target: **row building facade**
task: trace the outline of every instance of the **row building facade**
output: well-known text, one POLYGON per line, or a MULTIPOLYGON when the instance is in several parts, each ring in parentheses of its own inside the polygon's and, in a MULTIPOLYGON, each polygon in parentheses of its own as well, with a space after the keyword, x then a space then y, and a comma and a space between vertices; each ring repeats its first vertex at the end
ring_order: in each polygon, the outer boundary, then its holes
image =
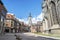
POLYGON ((16 32, 20 32, 20 28, 21 26, 20 21, 16 18, 14 14, 9 14, 9 12, 6 16, 5 25, 5 32, 9 32, 7 33, 11 32, 10 33, 14 32, 15 33, 16 32))

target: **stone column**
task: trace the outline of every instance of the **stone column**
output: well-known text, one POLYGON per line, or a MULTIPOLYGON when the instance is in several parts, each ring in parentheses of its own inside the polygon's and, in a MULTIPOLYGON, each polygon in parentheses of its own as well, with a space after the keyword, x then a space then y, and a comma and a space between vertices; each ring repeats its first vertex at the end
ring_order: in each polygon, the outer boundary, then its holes
POLYGON ((46 34, 48 34, 48 21, 45 17, 46 28, 45 31, 46 29, 46 34))
POLYGON ((46 26, 44 18, 43 20, 43 33, 42 31, 43 35, 45 32, 45 28, 46 26))

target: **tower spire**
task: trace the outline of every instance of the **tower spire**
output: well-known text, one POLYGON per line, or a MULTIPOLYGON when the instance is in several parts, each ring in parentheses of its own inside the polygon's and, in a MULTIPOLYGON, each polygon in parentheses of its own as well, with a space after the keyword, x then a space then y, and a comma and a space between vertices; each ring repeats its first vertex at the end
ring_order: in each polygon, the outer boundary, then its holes
POLYGON ((29 21, 29 26, 33 25, 32 24, 32 20, 31 11, 29 14, 28 23, 29 21))
POLYGON ((29 14, 29 17, 33 17, 31 15, 31 11, 29 14))

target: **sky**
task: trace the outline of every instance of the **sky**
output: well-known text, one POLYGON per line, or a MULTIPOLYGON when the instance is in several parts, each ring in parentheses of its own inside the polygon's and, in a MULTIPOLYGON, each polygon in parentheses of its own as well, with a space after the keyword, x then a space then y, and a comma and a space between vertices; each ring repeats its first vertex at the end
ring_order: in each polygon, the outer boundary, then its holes
POLYGON ((28 19, 29 14, 30 12, 33 18, 33 20, 36 20, 37 17, 41 18, 42 13, 41 15, 42 9, 42 0, 2 0, 2 1, 4 4, 9 14, 10 13, 11 13, 15 14, 16 17, 22 20, 24 20, 28 19))

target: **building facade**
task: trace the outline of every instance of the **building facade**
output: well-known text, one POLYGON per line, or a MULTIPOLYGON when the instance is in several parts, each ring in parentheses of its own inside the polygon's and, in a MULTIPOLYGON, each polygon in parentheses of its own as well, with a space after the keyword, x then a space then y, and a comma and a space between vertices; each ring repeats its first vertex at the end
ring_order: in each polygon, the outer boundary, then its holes
POLYGON ((15 15, 11 14, 7 14, 6 16, 5 25, 5 32, 9 32, 7 33, 11 32, 9 33, 19 32, 19 29, 21 25, 19 20, 16 18, 15 19, 15 15))
POLYGON ((42 21, 37 21, 37 23, 32 23, 32 25, 30 29, 31 29, 31 32, 42 32, 42 21))
MULTIPOLYGON (((43 3, 42 8, 45 15, 44 14, 44 19, 46 23, 47 27, 46 28, 48 28, 49 33, 57 33, 57 30, 59 34, 60 32, 59 33, 60 30, 60 20, 59 22, 60 18, 59 14, 60 16, 60 10, 59 12, 60 6, 60 0, 44 0, 43 3), (45 20, 46 18, 47 20, 48 21, 45 20)), ((46 30, 48 29, 44 29, 46 30)))
POLYGON ((14 23, 14 27, 15 33, 21 32, 21 22, 16 18, 15 17, 14 23))
POLYGON ((4 22, 6 18, 6 15, 7 11, 4 5, 1 0, 0 1, 0 34, 3 34, 4 32, 4 27, 5 23, 4 22))
POLYGON ((5 26, 5 32, 11 32, 12 28, 14 28, 14 15, 10 14, 8 14, 6 15, 5 26))

